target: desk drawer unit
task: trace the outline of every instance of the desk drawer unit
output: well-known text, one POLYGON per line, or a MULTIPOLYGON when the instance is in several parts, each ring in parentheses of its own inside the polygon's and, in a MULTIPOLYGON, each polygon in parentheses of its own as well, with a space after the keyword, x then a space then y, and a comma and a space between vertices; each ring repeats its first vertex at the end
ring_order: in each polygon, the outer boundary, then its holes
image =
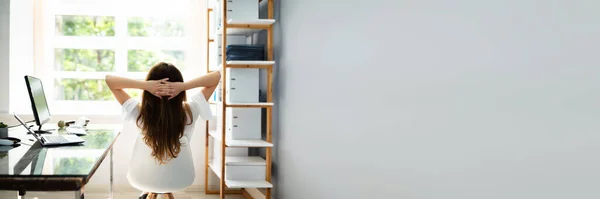
POLYGON ((227 102, 250 103, 255 103, 259 102, 259 69, 235 68, 227 68, 227 73, 225 94, 227 102))
MULTIPOLYGON (((261 180, 265 180, 266 172, 266 162, 258 157, 238 157, 226 155, 225 180, 235 180, 244 181, 261 180)), ((217 158, 213 158, 213 164, 216 168, 220 168, 221 159, 217 158)))
POLYGON ((226 120, 227 131, 226 136, 230 139, 261 139, 261 108, 227 108, 226 120))

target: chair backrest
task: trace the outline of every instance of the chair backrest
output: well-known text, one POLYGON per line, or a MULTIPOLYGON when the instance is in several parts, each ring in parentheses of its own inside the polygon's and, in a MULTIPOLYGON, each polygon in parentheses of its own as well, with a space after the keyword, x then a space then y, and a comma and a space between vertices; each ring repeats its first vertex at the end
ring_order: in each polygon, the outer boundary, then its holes
POLYGON ((181 143, 181 149, 177 158, 172 159, 165 164, 161 165, 151 156, 151 148, 146 145, 142 139, 142 135, 141 134, 137 136, 127 175, 128 180, 133 187, 140 190, 157 193, 165 193, 174 192, 185 189, 193 183, 195 176, 193 160, 188 138, 184 136, 180 139, 181 143))

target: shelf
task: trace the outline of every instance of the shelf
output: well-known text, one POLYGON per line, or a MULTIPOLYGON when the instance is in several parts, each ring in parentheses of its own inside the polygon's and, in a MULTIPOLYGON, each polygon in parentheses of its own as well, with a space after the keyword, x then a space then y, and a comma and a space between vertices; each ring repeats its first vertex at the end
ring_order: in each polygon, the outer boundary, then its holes
POLYGON ((232 188, 272 188, 272 184, 266 181, 267 180, 259 181, 244 181, 230 180, 226 180, 226 183, 227 187, 232 188))
POLYGON ((226 103, 226 107, 237 108, 266 108, 271 107, 275 104, 273 103, 265 102, 261 102, 259 103, 226 103))
MULTIPOLYGON (((226 64, 226 68, 246 68, 263 69, 267 69, 272 68, 275 63, 275 61, 227 61, 226 64)), ((219 64, 216 68, 223 68, 223 64, 219 64)), ((208 72, 213 72, 216 70, 210 70, 208 72)))
POLYGON ((226 156, 226 165, 233 166, 265 166, 266 164, 266 160, 259 156, 226 156))
MULTIPOLYGON (((268 19, 246 20, 233 20, 231 19, 227 21, 227 34, 230 35, 246 35, 256 33, 269 28, 272 24, 276 23, 274 19, 268 19)), ((222 28, 217 30, 217 35, 222 35, 223 30, 222 28)))
MULTIPOLYGON (((229 108, 266 108, 274 106, 274 103, 270 102, 264 102, 252 103, 234 102, 229 102, 231 103, 226 103, 226 105, 225 106, 229 108)), ((209 101, 209 104, 212 105, 221 105, 221 102, 211 101, 209 101)))
POLYGON ((275 23, 276 20, 274 19, 265 19, 247 20, 238 20, 230 19, 227 21, 228 27, 230 26, 237 27, 240 25, 244 26, 248 25, 249 26, 264 26, 264 28, 269 28, 267 27, 275 23))
POLYGON ((227 65, 274 65, 275 63, 275 61, 251 61, 237 60, 235 61, 226 61, 227 65))
MULTIPOLYGON (((261 139, 256 140, 248 139, 234 139, 236 140, 231 139, 227 139, 226 144, 229 147, 273 147, 273 144, 268 142, 261 139)), ((219 130, 211 130, 209 131, 209 135, 213 137, 215 139, 221 141, 222 137, 220 128, 219 130)))
MULTIPOLYGON (((239 60, 241 61, 227 61, 226 64, 226 68, 271 68, 275 63, 275 61, 243 61, 239 60)), ((219 68, 223 68, 221 63, 218 67, 219 68)))
MULTIPOLYGON (((245 180, 247 181, 239 180, 225 180, 225 183, 228 188, 236 189, 237 188, 271 188, 274 186, 273 185, 265 180, 245 180)), ((208 164, 210 165, 209 166, 214 173, 216 174, 219 179, 221 179, 220 164, 213 162, 212 162, 208 164)))
MULTIPOLYGON (((269 157, 251 156, 245 156, 246 150, 250 148, 272 148, 274 144, 265 140, 271 141, 272 127, 265 127, 267 138, 243 139, 232 139, 231 131, 224 131, 226 123, 231 123, 224 117, 226 113, 225 109, 230 110, 234 108, 256 108, 257 111, 263 109, 271 110, 274 105, 273 100, 263 100, 268 102, 261 102, 247 103, 253 101, 240 102, 227 97, 227 100, 215 101, 208 100, 210 105, 210 109, 217 113, 223 111, 220 115, 216 113, 217 121, 212 121, 206 129, 209 136, 213 138, 212 145, 208 139, 204 148, 208 151, 212 148, 213 157, 205 162, 205 169, 210 169, 224 184, 223 190, 210 190, 206 187, 206 193, 221 194, 219 198, 224 199, 228 188, 241 189, 245 197, 249 196, 250 190, 260 193, 260 190, 267 189, 263 194, 253 194, 253 198, 270 198, 273 185, 270 181, 272 174, 272 163, 269 157), (225 146, 229 153, 216 155, 224 148, 225 146), (228 173, 222 175, 221 170, 224 166, 228 173), (244 154, 233 152, 243 149, 244 154), (229 179, 252 179, 250 180, 227 180, 229 179)), ((230 43, 256 43, 247 41, 231 42, 231 39, 238 40, 266 33, 267 41, 265 45, 266 50, 272 53, 273 45, 271 41, 273 37, 272 30, 276 21, 275 19, 252 19, 248 20, 230 19, 233 17, 222 18, 228 11, 222 6, 224 2, 219 5, 212 0, 208 2, 207 17, 207 27, 210 31, 207 40, 208 57, 217 56, 221 65, 209 61, 208 73, 224 69, 223 73, 239 70, 241 71, 257 71, 255 70, 240 70, 241 69, 267 69, 268 74, 267 81, 267 90, 269 97, 272 93, 272 73, 275 66, 275 61, 245 61, 239 60, 229 61, 225 59, 225 46, 230 43), (214 48, 217 42, 221 45, 215 56, 214 48)), ((269 18, 273 17, 273 0, 258 0, 260 9, 268 11, 269 18)), ((226 88, 221 85, 219 96, 226 98, 226 88)), ((207 174, 205 178, 207 187, 209 179, 207 174)), ((224 74, 221 80, 227 80, 224 74)), ((267 117, 270 125, 271 118, 267 117)))

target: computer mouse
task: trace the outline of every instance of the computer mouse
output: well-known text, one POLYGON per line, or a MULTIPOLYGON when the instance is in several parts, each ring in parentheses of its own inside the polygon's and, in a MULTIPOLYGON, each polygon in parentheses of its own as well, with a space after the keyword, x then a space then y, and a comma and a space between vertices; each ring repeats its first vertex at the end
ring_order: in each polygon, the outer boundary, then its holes
POLYGON ((5 139, 0 139, 0 146, 11 146, 15 144, 15 142, 11 140, 5 139))

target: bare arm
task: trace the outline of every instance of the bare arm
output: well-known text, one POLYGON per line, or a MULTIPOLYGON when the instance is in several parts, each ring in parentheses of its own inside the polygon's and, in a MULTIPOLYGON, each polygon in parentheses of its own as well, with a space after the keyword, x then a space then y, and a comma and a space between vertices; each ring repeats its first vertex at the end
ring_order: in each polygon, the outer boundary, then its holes
POLYGON ((167 92, 166 96, 167 95, 171 96, 170 99, 176 96, 181 92, 192 89, 202 87, 201 91, 207 100, 212 94, 218 85, 221 78, 221 74, 219 71, 215 71, 202 76, 198 77, 186 82, 168 82, 164 85, 160 85, 161 91, 167 92))
POLYGON ((106 82, 110 89, 123 89, 130 88, 146 90, 148 87, 148 85, 146 81, 142 81, 128 78, 110 75, 106 75, 106 82))
POLYGON ((200 77, 193 80, 189 82, 190 86, 194 87, 202 87, 201 91, 205 98, 205 100, 208 100, 217 87, 221 78, 221 73, 218 71, 216 71, 200 77), (201 86, 204 85, 200 83, 205 83, 205 86, 201 86))
POLYGON ((186 82, 183 84, 184 86, 183 90, 187 90, 200 87, 208 87, 217 86, 219 82, 221 77, 221 73, 217 71, 216 72, 212 72, 202 76, 196 78, 186 82))
POLYGON ((123 89, 131 88, 134 89, 139 89, 148 91, 157 96, 163 95, 157 90, 161 82, 165 82, 167 79, 156 81, 143 81, 116 76, 110 75, 106 75, 106 82, 111 91, 119 103, 122 104, 131 98, 123 89))

